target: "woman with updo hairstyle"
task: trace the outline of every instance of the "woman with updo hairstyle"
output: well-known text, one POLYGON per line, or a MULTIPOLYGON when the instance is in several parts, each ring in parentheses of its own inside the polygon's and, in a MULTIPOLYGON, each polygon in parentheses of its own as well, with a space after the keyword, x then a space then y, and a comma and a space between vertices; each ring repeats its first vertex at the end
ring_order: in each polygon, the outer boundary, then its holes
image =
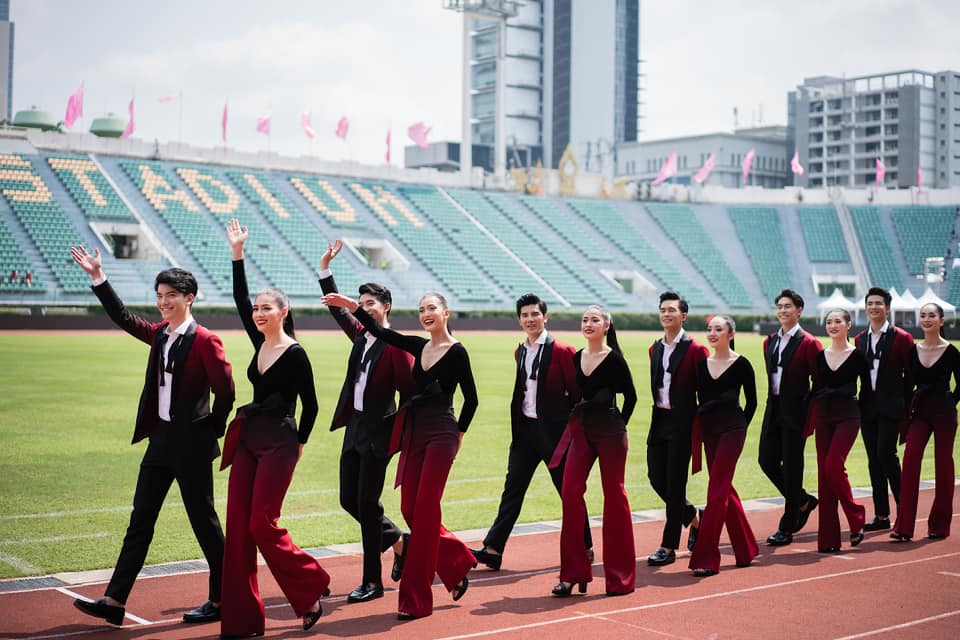
POLYGON ((587 479, 594 462, 599 459, 603 497, 603 560, 606 594, 610 596, 624 595, 634 591, 636 582, 635 557, 632 517, 624 484, 625 465, 628 447, 626 428, 636 404, 637 396, 630 370, 622 354, 610 312, 598 305, 591 305, 583 313, 580 329, 588 345, 574 354, 574 367, 582 398, 572 411, 567 428, 551 461, 551 466, 557 465, 567 452, 561 492, 563 512, 562 516, 560 581, 551 592, 556 597, 568 597, 576 583, 580 593, 585 593, 587 583, 592 581, 592 565, 583 540, 583 523, 586 517, 584 498, 587 479), (617 408, 616 395, 623 394, 622 410, 617 408))
POLYGON ((851 547, 858 546, 864 537, 865 508, 855 501, 845 468, 845 461, 858 436, 860 420, 857 383, 869 385, 869 364, 863 352, 855 348, 848 340, 851 318, 848 311, 836 308, 826 315, 826 331, 831 340, 831 344, 818 354, 812 379, 811 400, 808 412, 805 436, 815 431, 818 466, 818 491, 819 503, 818 552, 823 553, 837 553, 841 547, 841 533, 838 507, 843 509, 849 525, 851 547))
POLYGON ((221 614, 221 637, 246 637, 263 634, 265 625, 264 610, 257 582, 257 550, 261 555, 307 631, 321 616, 320 598, 329 594, 330 577, 315 559, 295 545, 286 530, 277 526, 283 501, 318 412, 318 407, 311 365, 304 348, 295 340, 293 316, 287 297, 279 289, 267 289, 258 294, 251 305, 245 273, 243 247, 249 231, 233 218, 227 225, 227 235, 233 254, 233 295, 243 326, 254 347, 254 353, 247 371, 254 393, 253 402, 241 407, 225 438, 222 468, 232 464, 228 482, 227 511, 221 614), (299 423, 294 419, 298 396, 302 405, 299 423))
POLYGON ((757 409, 757 399, 755 373, 748 359, 734 351, 735 322, 731 317, 718 315, 711 318, 707 326, 707 340, 714 353, 700 362, 697 373, 697 389, 698 407, 693 426, 692 451, 692 473, 697 473, 701 467, 701 441, 705 450, 709 477, 706 506, 701 515, 698 535, 691 554, 689 566, 697 578, 716 575, 720 569, 719 539, 725 523, 738 568, 748 566, 759 553, 757 542, 738 495, 732 483, 737 464, 745 441, 747 428, 757 409), (741 389, 745 400, 744 406, 740 406, 741 389))
POLYGON ((936 540, 949 537, 953 515, 952 508, 955 482, 954 445, 957 429, 957 404, 960 399, 960 351, 944 337, 944 310, 934 302, 922 306, 919 312, 919 324, 925 337, 912 347, 908 360, 909 381, 912 392, 912 399, 907 417, 902 424, 900 443, 906 442, 903 460, 900 500, 897 519, 890 537, 896 541, 907 541, 913 538, 917 512, 921 465, 926 446, 932 434, 934 441, 935 486, 934 499, 927 522, 928 538, 936 540), (951 376, 954 384, 951 392, 951 376))
POLYGON ((453 462, 478 406, 477 393, 467 349, 451 335, 448 325, 450 311, 444 297, 438 293, 427 293, 419 301, 419 320, 430 339, 398 333, 377 323, 356 301, 337 293, 329 293, 322 298, 325 305, 346 308, 376 337, 413 355, 414 396, 405 402, 396 415, 391 452, 400 449, 396 485, 401 487, 401 511, 410 529, 402 556, 397 618, 403 620, 428 616, 433 612, 433 581, 437 573, 455 602, 464 596, 468 587, 468 573, 477 563, 470 549, 441 524, 441 498, 453 462), (459 418, 454 417, 453 404, 454 394, 458 386, 464 396, 459 418))

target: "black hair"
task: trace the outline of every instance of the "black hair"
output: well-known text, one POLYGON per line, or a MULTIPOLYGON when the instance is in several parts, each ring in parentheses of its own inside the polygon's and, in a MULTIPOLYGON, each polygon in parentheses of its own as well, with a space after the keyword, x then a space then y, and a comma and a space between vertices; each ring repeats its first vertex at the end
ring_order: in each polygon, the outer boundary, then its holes
POLYGON ((802 309, 804 308, 804 300, 800 294, 791 289, 783 289, 776 297, 774 301, 776 303, 781 299, 785 297, 791 300, 791 301, 797 308, 802 309))
POLYGON ((827 317, 831 314, 835 312, 841 313, 843 318, 845 322, 850 323, 851 321, 851 317, 850 313, 846 309, 838 308, 834 308, 828 312, 827 317))
POLYGON ((532 293, 528 293, 519 297, 516 302, 516 308, 518 319, 520 316, 522 307, 532 305, 537 305, 541 313, 545 315, 547 314, 547 304, 536 295, 532 293))
MULTIPOLYGON (((384 305, 392 305, 392 295, 389 289, 378 283, 369 282, 361 285, 358 290, 360 295, 367 294, 372 296, 384 305)), ((389 316, 390 309, 386 309, 386 315, 389 316)))
POLYGON ((678 305, 681 313, 688 313, 689 309, 687 301, 674 291, 666 291, 659 295, 659 303, 661 306, 664 301, 673 300, 678 301, 678 305))
POLYGON ((623 357, 623 352, 618 341, 611 313, 604 307, 598 304, 592 304, 586 308, 584 313, 590 309, 597 309, 609 326, 606 335, 606 342, 609 347, 623 357))
MULTIPOLYGON (((920 310, 927 306, 933 306, 937 310, 939 318, 944 318, 945 315, 944 310, 941 305, 933 302, 928 302, 921 306, 920 310)), ((945 333, 944 327, 942 324, 939 329, 939 334, 942 338, 946 338, 945 333)))
POLYGON ((192 294, 195 298, 198 291, 198 287, 196 279, 192 273, 180 268, 174 267, 161 271, 156 275, 154 288, 157 292, 160 284, 165 284, 177 291, 185 296, 192 294))
POLYGON ((736 329, 735 321, 730 315, 714 315, 710 321, 721 319, 727 327, 731 335, 729 343, 729 347, 731 350, 735 350, 735 340, 734 336, 736 329))
POLYGON ((286 295, 282 290, 274 288, 268 288, 261 291, 257 296, 266 295, 273 299, 278 306, 282 309, 286 309, 287 313, 283 322, 282 328, 285 333, 292 338, 295 338, 295 326, 292 308, 286 295))
MULTIPOLYGON (((420 300, 421 304, 423 300, 429 297, 433 297, 437 298, 441 306, 444 310, 448 310, 449 308, 446 298, 441 294, 437 292, 427 292, 421 296, 420 300)), ((453 333, 448 317, 447 324, 447 331, 452 334, 453 333)))
POLYGON ((892 300, 892 296, 888 290, 880 287, 871 287, 868 291, 864 298, 864 303, 866 304, 869 297, 874 296, 879 296, 883 298, 885 307, 889 310, 892 300))

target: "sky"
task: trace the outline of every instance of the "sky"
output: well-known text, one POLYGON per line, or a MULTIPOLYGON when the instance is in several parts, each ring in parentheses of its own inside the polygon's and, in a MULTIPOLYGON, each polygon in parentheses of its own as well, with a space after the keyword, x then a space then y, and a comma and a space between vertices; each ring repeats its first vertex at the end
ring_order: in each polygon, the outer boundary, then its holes
MULTIPOLYGON (((99 0, 81 3, 64 0, 11 0, 11 19, 15 24, 13 112, 36 105, 62 120, 69 94, 83 81, 85 88, 84 116, 73 130, 87 131, 93 118, 111 112, 125 116, 130 98, 135 98, 136 139, 183 140, 200 147, 221 146, 220 121, 225 101, 229 106, 228 146, 241 151, 263 151, 383 164, 387 129, 392 129, 393 164, 402 165, 407 126, 421 120, 432 128, 429 140, 459 140, 461 128, 461 84, 462 16, 443 9, 441 0, 228 0, 99 0), (300 113, 310 111, 317 138, 308 141, 300 127, 300 113), (255 133, 257 116, 272 114, 272 136, 255 133), (334 136, 337 122, 344 114, 352 122, 346 143, 334 136), (158 99, 170 95, 183 97, 164 104, 158 99)), ((960 68, 960 42, 952 34, 960 20, 958 0, 807 0, 641 0, 642 97, 641 141, 734 129, 733 108, 739 109, 739 126, 786 123, 786 93, 809 76, 854 76, 915 68, 930 71, 960 68)), ((574 12, 593 3, 616 0, 574 0, 574 12)))

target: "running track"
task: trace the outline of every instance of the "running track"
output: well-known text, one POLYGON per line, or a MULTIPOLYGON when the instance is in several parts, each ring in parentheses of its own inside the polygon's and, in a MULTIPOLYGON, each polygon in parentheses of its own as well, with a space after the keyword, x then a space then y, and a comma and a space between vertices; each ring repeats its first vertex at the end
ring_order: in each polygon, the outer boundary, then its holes
MULTIPOLYGON (((644 557, 658 546, 663 512, 636 513, 634 529, 638 561, 638 589, 627 597, 605 598, 600 563, 586 595, 557 600, 548 594, 557 579, 559 535, 555 522, 523 527, 540 531, 511 537, 503 570, 495 573, 480 567, 472 572, 469 592, 456 604, 438 583, 435 587, 435 613, 429 618, 405 622, 396 621, 396 590, 391 582, 385 598, 366 604, 347 605, 343 597, 359 581, 361 558, 353 553, 320 558, 332 576, 332 596, 323 600, 324 615, 312 631, 304 633, 265 566, 260 569, 261 588, 267 607, 267 638, 292 638, 318 636, 457 640, 471 638, 630 639, 728 638, 931 639, 960 637, 960 534, 941 541, 927 541, 925 519, 932 497, 932 490, 922 490, 915 542, 900 545, 888 541, 887 532, 871 533, 856 550, 845 545, 840 555, 816 554, 815 518, 790 546, 773 549, 761 543, 761 554, 751 568, 735 568, 731 551, 725 547, 720 575, 700 580, 689 575, 686 552, 672 566, 656 569, 647 566, 644 557)), ((68 587, 0 592, 0 636, 21 639, 180 639, 217 637, 220 625, 187 626, 178 622, 182 612, 204 600, 206 581, 204 572, 139 579, 130 600, 125 625, 119 630, 78 613, 72 606, 73 597, 100 598, 104 582, 79 582, 68 587)), ((780 508, 767 499, 747 503, 755 533, 762 539, 775 528, 780 508)), ((471 530, 460 536, 472 546, 484 532, 471 530)), ((954 500, 954 514, 960 514, 960 490, 954 500)), ((391 558, 384 555, 386 574, 391 558)), ((594 540, 602 540, 597 527, 594 540)))

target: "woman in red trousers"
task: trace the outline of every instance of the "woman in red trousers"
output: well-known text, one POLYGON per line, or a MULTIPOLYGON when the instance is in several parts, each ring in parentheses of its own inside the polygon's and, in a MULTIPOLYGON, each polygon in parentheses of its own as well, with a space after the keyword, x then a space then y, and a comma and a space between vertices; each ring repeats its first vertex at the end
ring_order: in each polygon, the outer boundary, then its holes
POLYGON ((928 539, 940 539, 949 537, 952 519, 952 506, 955 482, 953 453, 958 421, 956 405, 960 398, 960 351, 943 337, 944 311, 938 304, 925 304, 920 310, 919 323, 925 338, 914 345, 908 359, 911 388, 915 387, 909 418, 901 432, 901 442, 906 442, 903 463, 900 502, 897 519, 890 537, 897 541, 906 541, 913 538, 917 511, 921 464, 925 448, 932 434, 935 441, 934 453, 935 467, 935 494, 928 521, 928 539), (954 379, 954 389, 950 390, 950 377, 954 379))
POLYGON ((583 523, 586 517, 584 498, 587 478, 595 461, 599 458, 603 496, 603 561, 607 596, 624 595, 634 591, 636 581, 634 540, 631 513, 624 485, 625 464, 628 448, 626 426, 636 405, 637 396, 630 371, 619 346, 610 313, 598 305, 587 307, 582 317, 581 330, 588 346, 574 354, 574 367, 583 398, 573 409, 565 434, 551 463, 559 462, 568 444, 561 494, 563 511, 562 517, 560 582, 552 590, 554 597, 570 596, 575 583, 583 594, 588 582, 592 581, 592 565, 583 542, 583 523), (619 392, 624 398, 622 411, 617 409, 616 396, 619 392))
POLYGON ((863 353, 855 348, 847 339, 852 320, 848 311, 838 309, 830 312, 826 318, 826 331, 832 343, 817 355, 816 366, 812 379, 812 398, 808 415, 808 432, 815 428, 818 465, 819 526, 818 531, 818 552, 833 553, 840 551, 841 535, 838 506, 843 509, 849 525, 851 546, 858 546, 864 538, 865 508, 855 501, 845 469, 845 461, 858 435, 860 420, 859 406, 857 398, 857 382, 869 384, 869 365, 863 353))
POLYGON ((442 525, 440 503, 449 472, 462 440, 478 406, 477 393, 467 351, 449 332, 447 323, 450 312, 443 295, 429 293, 420 300, 419 317, 422 326, 430 335, 430 339, 401 334, 380 325, 353 300, 339 294, 330 293, 323 297, 324 304, 346 308, 376 337, 413 355, 415 394, 397 414, 394 437, 401 437, 397 481, 401 489, 401 511, 411 531, 402 554, 402 569, 399 590, 398 618, 402 620, 429 616, 433 609, 432 583, 437 573, 456 602, 464 595, 468 586, 467 574, 477 563, 470 549, 442 525), (453 414, 453 396, 459 385, 464 401, 458 420, 453 414))
POLYGON ((282 503, 318 412, 312 369, 305 351, 294 339, 293 320, 286 296, 276 289, 268 289, 258 295, 252 305, 249 298, 243 260, 243 246, 249 232, 235 218, 227 224, 227 235, 233 251, 234 300, 245 329, 256 350, 246 373, 254 388, 254 401, 241 409, 224 443, 224 464, 232 464, 228 486, 221 620, 221 638, 263 635, 265 625, 264 606, 259 594, 257 579, 257 549, 261 555, 307 631, 315 624, 321 613, 319 598, 328 594, 330 578, 317 561, 294 544, 286 530, 277 526, 282 503), (303 406, 298 426, 294 418, 298 395, 303 406))
POLYGON ((738 495, 732 483, 736 466, 744 445, 747 427, 757 409, 755 373, 748 359, 733 351, 735 324, 732 318, 725 316, 714 316, 707 325, 707 339, 714 351, 713 355, 701 361, 698 372, 698 409, 693 428, 693 474, 700 469, 700 441, 705 449, 709 474, 706 506, 700 518, 700 524, 689 564, 695 576, 704 577, 718 574, 720 567, 719 541, 725 523, 738 566, 748 566, 760 551, 738 495), (745 400, 743 409, 739 403, 742 389, 745 400))

